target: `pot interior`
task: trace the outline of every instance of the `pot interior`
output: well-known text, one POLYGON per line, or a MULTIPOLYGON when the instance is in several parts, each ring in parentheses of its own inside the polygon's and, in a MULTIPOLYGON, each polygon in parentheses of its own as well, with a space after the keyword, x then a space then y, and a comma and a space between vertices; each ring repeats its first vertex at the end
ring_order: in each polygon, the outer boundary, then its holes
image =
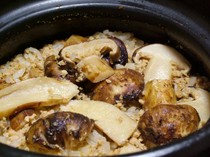
POLYGON ((145 2, 133 3, 128 1, 119 3, 114 2, 112 3, 101 3, 97 2, 78 4, 74 2, 65 3, 67 2, 62 2, 42 3, 43 7, 33 4, 22 6, 19 10, 4 17, 4 15, 2 20, 9 19, 1 29, 0 48, 0 61, 5 62, 15 54, 23 51, 26 47, 31 46, 40 47, 47 43, 49 43, 56 39, 63 39, 68 37, 69 35, 74 34, 89 35, 97 31, 101 31, 107 29, 115 31, 133 32, 139 38, 150 43, 154 43, 155 42, 168 44, 176 48, 180 51, 192 62, 197 64, 202 62, 202 67, 198 70, 202 72, 205 68, 205 73, 209 73, 210 66, 208 63, 209 55, 207 50, 210 46, 206 44, 209 35, 205 32, 206 26, 200 28, 196 24, 195 18, 192 19, 193 14, 189 17, 185 16, 180 12, 187 8, 180 8, 174 7, 156 3, 145 2), (28 15, 27 12, 31 9, 28 15))
MULTIPOLYGON (((210 44, 206 44, 210 41, 210 33, 207 28, 210 24, 207 24, 196 14, 192 12, 189 16, 187 13, 190 9, 165 1, 165 5, 159 2, 141 1, 137 2, 131 1, 113 1, 112 3, 95 1, 78 1, 66 2, 62 0, 60 2, 56 1, 31 2, 31 4, 27 3, 16 9, 6 13, 0 19, 7 21, 0 25, 1 34, 0 39, 0 59, 1 65, 11 58, 15 55, 21 52, 26 48, 30 46, 40 48, 46 44, 58 39, 64 39, 68 37, 72 34, 86 35, 90 35, 97 31, 101 31, 107 29, 113 31, 132 32, 137 37, 149 43, 163 43, 171 46, 177 49, 193 64, 193 70, 210 77, 210 66, 209 62, 210 58, 210 44)), ((180 155, 181 146, 179 142, 166 146, 152 150, 146 152, 148 155, 152 155, 151 152, 155 151, 160 153, 161 149, 165 149, 164 156, 178 151, 176 155, 180 155)), ((199 134, 202 142, 207 133, 210 138, 210 129, 209 122, 199 134)), ((191 138, 187 138, 188 144, 193 144, 195 148, 194 140, 197 135, 192 135, 191 138)), ((0 148, 5 152, 7 145, 0 148)), ((193 155, 196 150, 189 153, 193 155)), ((182 155, 190 152, 189 151, 182 153, 182 155)), ((145 152, 143 152, 134 155, 144 154, 145 152)), ((186 143, 182 142, 183 147, 186 143)))

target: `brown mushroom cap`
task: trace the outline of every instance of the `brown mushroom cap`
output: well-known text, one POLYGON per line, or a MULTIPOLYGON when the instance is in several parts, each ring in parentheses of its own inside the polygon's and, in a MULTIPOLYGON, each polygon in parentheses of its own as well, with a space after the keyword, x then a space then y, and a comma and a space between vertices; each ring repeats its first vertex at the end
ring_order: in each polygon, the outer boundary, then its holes
POLYGON ((33 124, 29 130, 26 135, 26 142, 30 149, 31 150, 38 152, 42 152, 51 154, 52 153, 57 152, 61 149, 74 149, 83 144, 84 140, 90 133, 94 125, 94 121, 80 114, 69 112, 59 112, 51 114, 44 119, 40 119, 33 124))
POLYGON ((115 37, 110 37, 110 40, 111 38, 114 42, 115 40, 115 42, 118 46, 120 50, 120 55, 119 59, 114 63, 117 63, 123 65, 125 65, 128 61, 128 55, 127 50, 122 40, 119 39, 115 37))
POLYGON ((139 95, 140 96, 144 86, 143 76, 141 74, 134 70, 128 69, 119 69, 115 70, 115 72, 116 73, 107 79, 99 83, 94 89, 91 95, 92 99, 94 100, 98 100, 113 104, 114 104, 118 101, 122 100, 125 104, 125 101, 130 100, 135 100, 135 98, 138 102, 139 95))
POLYGON ((62 78, 62 71, 61 73, 58 63, 57 65, 57 60, 56 56, 52 55, 52 56, 47 57, 44 63, 44 68, 45 76, 49 77, 60 78, 58 79, 62 78))
POLYGON ((57 57, 53 55, 48 57, 47 57, 45 61, 44 66, 45 76, 50 77, 52 77, 58 79, 64 79, 69 80, 74 83, 76 82, 77 77, 78 73, 76 69, 75 70, 75 66, 73 63, 65 62, 64 60, 62 65, 58 65, 60 64, 58 63, 60 59, 61 58, 55 58, 57 57), (66 73, 64 72, 62 72, 62 70, 66 71, 66 73))
POLYGON ((198 114, 196 110, 192 107, 188 105, 182 105, 160 104, 145 112, 142 117, 141 117, 138 125, 138 129, 140 130, 142 136, 148 147, 165 144, 177 139, 181 138, 197 130, 200 119, 198 114))

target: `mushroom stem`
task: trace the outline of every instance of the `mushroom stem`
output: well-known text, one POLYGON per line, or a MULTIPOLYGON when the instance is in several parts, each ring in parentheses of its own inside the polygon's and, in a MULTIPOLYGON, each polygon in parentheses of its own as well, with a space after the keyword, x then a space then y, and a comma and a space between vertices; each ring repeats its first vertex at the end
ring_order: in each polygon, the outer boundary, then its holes
POLYGON ((166 59, 159 57, 155 57, 157 58, 152 58, 148 64, 146 69, 145 70, 145 74, 144 79, 146 84, 148 82, 156 79, 161 80, 171 80, 171 76, 172 72, 170 66, 171 66, 169 61, 165 60, 166 59))
POLYGON ((144 108, 146 109, 150 109, 160 104, 176 104, 176 97, 175 92, 172 85, 172 81, 170 80, 152 80, 146 84, 144 94, 145 92, 145 99, 144 108))

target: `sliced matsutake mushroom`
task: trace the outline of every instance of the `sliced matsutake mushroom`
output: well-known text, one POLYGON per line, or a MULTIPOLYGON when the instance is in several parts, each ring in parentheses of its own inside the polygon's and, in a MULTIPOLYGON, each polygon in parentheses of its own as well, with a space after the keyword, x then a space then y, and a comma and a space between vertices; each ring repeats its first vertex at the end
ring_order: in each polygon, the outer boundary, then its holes
POLYGON ((191 106, 195 108, 197 111, 199 115, 201 120, 200 123, 201 121, 201 126, 207 122, 209 120, 210 116, 210 93, 208 91, 198 88, 197 88, 193 90, 192 94, 195 99, 196 100, 182 101, 178 102, 179 106, 180 105, 186 104, 191 106))
POLYGON ((82 71, 87 79, 94 83, 97 83, 103 80, 104 80, 114 74, 114 70, 110 67, 106 61, 102 60, 99 56, 93 55, 91 56, 89 56, 81 60, 77 65, 79 71, 82 71))
MULTIPOLYGON (((60 53, 61 57, 65 60, 69 62, 77 63, 86 57, 93 55, 97 55, 100 56, 109 53, 109 55, 110 63, 112 64, 116 62, 119 62, 120 59, 122 63, 123 58, 124 60, 128 59, 125 57, 121 57, 121 54, 123 55, 122 56, 126 56, 127 51, 125 52, 126 51, 121 52, 121 50, 120 48, 115 41, 115 40, 105 38, 103 39, 97 39, 86 42, 85 42, 79 44, 68 46, 62 49, 60 53)), ((125 62, 127 62, 126 60, 125 62)))
POLYGON ((30 108, 37 105, 40 106, 47 106, 54 105, 60 103, 67 103, 72 97, 76 96, 79 92, 78 87, 72 83, 68 81, 62 80, 57 80, 53 78, 41 77, 39 78, 32 78, 12 85, 1 90, 0 91, 0 105, 1 103, 0 112, 0 118, 4 116, 8 116, 16 111, 18 111, 22 109, 23 108, 30 108))
POLYGON ((144 77, 145 83, 155 79, 165 79, 170 80, 172 76, 172 65, 174 65, 178 67, 178 69, 186 70, 186 72, 189 72, 190 68, 190 65, 188 61, 177 51, 173 48, 165 45, 159 44, 152 44, 147 46, 146 46, 137 50, 134 57, 142 58, 146 58, 149 59, 149 62, 145 70, 144 77))
POLYGON ((128 69, 116 69, 114 75, 113 75, 105 80, 96 85, 96 86, 92 92, 91 94, 91 98, 94 100, 98 100, 113 104, 114 104, 118 101, 121 101, 122 99, 123 103, 125 103, 134 100, 138 101, 144 86, 143 75, 134 70, 128 69))
POLYGON ((149 147, 153 147, 158 145, 162 145, 173 141, 174 140, 181 138, 197 130, 199 122, 200 121, 199 116, 196 110, 192 107, 188 105, 182 105, 164 104, 160 104, 145 112, 140 119, 138 126, 138 130, 139 129, 144 140, 146 145, 149 147))
POLYGON ((32 151, 45 153, 50 154, 56 153, 62 150, 71 150, 77 148, 85 143, 84 141, 88 136, 92 130, 94 125, 94 121, 80 114, 69 112, 58 112, 51 114, 44 118, 40 119, 33 124, 29 130, 26 135, 26 141, 27 145, 32 151))
POLYGON ((65 106, 61 106, 61 110, 64 111, 68 111, 82 114, 94 120, 97 127, 103 131, 107 136, 119 145, 123 145, 126 141, 132 134, 136 128, 137 127, 137 123, 126 115, 126 114, 116 107, 111 104, 100 101, 95 101, 91 100, 87 101, 81 100, 72 100, 65 106))

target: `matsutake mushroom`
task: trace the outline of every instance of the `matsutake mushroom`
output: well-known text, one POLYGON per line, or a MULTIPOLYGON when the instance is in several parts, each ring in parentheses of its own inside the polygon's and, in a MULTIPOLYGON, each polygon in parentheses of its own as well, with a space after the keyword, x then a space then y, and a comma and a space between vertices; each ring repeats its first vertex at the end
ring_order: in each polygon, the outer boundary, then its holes
POLYGON ((133 133, 137 127, 137 122, 129 117, 126 113, 120 110, 120 109, 113 105, 105 102, 100 101, 86 100, 72 100, 66 105, 64 105, 60 106, 61 111, 68 111, 82 114, 94 120, 95 120, 95 125, 105 134, 118 145, 121 146, 126 143, 129 138, 133 133))
POLYGON ((97 84, 95 88, 93 90, 91 94, 91 98, 94 100, 98 100, 106 102, 112 104, 114 104, 120 101, 126 104, 129 104, 132 100, 132 103, 138 103, 138 101, 141 95, 144 86, 143 75, 136 71, 131 69, 127 69, 125 68, 123 69, 116 69, 114 75, 113 75, 105 80, 97 84))
POLYGON ((135 61, 135 58, 144 58, 149 60, 149 62, 145 70, 144 77, 145 84, 150 81, 152 80, 159 79, 164 80, 162 79, 170 80, 172 77, 172 65, 174 65, 178 67, 178 69, 183 70, 187 73, 189 72, 191 66, 190 65, 188 61, 177 51, 171 47, 165 45, 159 44, 153 44, 146 46, 136 50, 135 54, 133 57, 135 61))
POLYGON ((146 145, 149 147, 153 147, 158 145, 162 145, 183 137, 197 130, 198 125, 200 120, 197 111, 192 107, 188 105, 180 105, 164 104, 160 104, 145 112, 140 119, 138 126, 138 130, 139 129, 144 140, 146 145))
POLYGON ((107 78, 114 74, 114 71, 111 66, 115 64, 120 64, 125 65, 128 61, 128 56, 126 48, 124 44, 121 40, 114 37, 109 37, 111 38, 97 39, 68 46, 61 50, 60 55, 62 59, 66 62, 74 64, 80 75, 77 77, 80 78, 76 81, 83 81, 85 77, 93 83, 96 83, 106 79, 107 78))
POLYGON ((82 71, 87 79, 94 83, 97 83, 103 80, 104 80, 114 74, 114 70, 110 67, 106 61, 102 60, 99 56, 93 55, 91 56, 89 56, 83 59, 77 64, 77 69, 78 67, 79 71, 82 71))
POLYGON ((37 106, 50 106, 55 105, 61 103, 67 103, 68 101, 79 93, 78 87, 74 84, 68 81, 64 80, 57 80, 53 78, 41 77, 39 78, 33 78, 29 79, 16 83, 1 90, 0 91, 0 105, 1 103, 0 112, 0 118, 4 117, 5 116, 9 116, 15 112, 27 108, 31 108, 37 106))
POLYGON ((173 88, 172 80, 160 80, 157 79, 150 81, 145 85, 144 92, 144 97, 145 101, 143 105, 144 109, 147 110, 152 108, 159 104, 176 104, 177 101, 176 98, 175 92, 173 88))
POLYGON ((204 125, 208 120, 210 117, 210 93, 208 91, 198 88, 194 89, 190 89, 193 91, 191 93, 194 98, 194 100, 190 100, 180 101, 178 103, 179 105, 186 104, 191 106, 195 108, 197 111, 201 120, 200 122, 200 126, 204 125))
POLYGON ((144 77, 145 82, 144 95, 144 99, 145 101, 143 105, 145 112, 140 119, 138 128, 142 134, 142 136, 148 147, 151 147, 151 142, 153 146, 165 144, 176 139, 183 137, 193 132, 198 129, 200 118, 196 109, 191 106, 187 105, 177 105, 176 96, 172 81, 172 66, 176 66, 179 70, 184 70, 186 74, 190 71, 190 65, 186 59, 179 53, 174 49, 168 46, 163 45, 159 44, 153 44, 144 47, 136 51, 135 57, 146 58, 150 60, 145 70, 144 77))
POLYGON ((120 40, 116 38, 111 39, 107 38, 103 38, 105 39, 97 39, 81 43, 75 45, 71 45, 66 47, 61 50, 60 55, 63 59, 69 62, 77 63, 81 61, 83 59, 89 56, 93 55, 102 56, 108 53, 109 55, 109 60, 110 64, 119 63, 119 62, 123 64, 127 63, 128 59, 128 55, 125 47, 122 41, 121 43, 120 40))
POLYGON ((171 80, 152 80, 147 83, 145 87, 145 102, 143 106, 146 111, 145 112, 140 119, 138 127, 141 133, 146 145, 149 147, 157 146, 158 145, 162 145, 177 139, 181 138, 193 132, 198 129, 199 124, 200 120, 199 114, 195 108, 185 103, 183 103, 187 105, 177 105, 177 102, 174 90, 172 84, 171 80))
POLYGON ((33 124, 29 130, 26 135, 26 143, 30 150, 37 152, 41 152, 45 153, 50 154, 56 153, 62 150, 72 150, 77 148, 85 143, 85 140, 91 132, 94 126, 94 121, 80 114, 69 112, 58 112, 51 114, 44 118, 40 119, 33 124))

